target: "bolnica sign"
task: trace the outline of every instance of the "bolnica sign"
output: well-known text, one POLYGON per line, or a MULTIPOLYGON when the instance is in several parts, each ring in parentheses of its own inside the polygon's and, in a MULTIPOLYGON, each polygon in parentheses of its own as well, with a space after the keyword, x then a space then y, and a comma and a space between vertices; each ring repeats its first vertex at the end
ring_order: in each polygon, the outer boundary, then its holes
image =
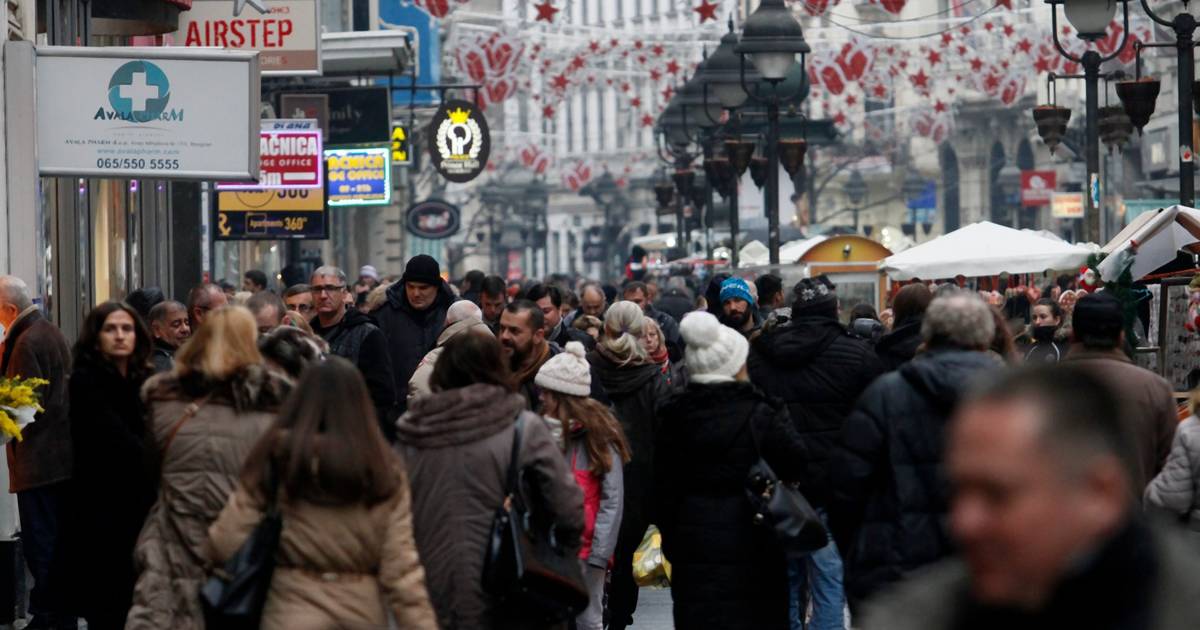
POLYGON ((257 182, 243 183, 217 183, 218 190, 268 190, 320 188, 323 184, 323 172, 321 131, 313 119, 269 119, 262 121, 259 146, 260 168, 257 182))
POLYGON ((321 61, 319 0, 194 0, 191 9, 180 14, 178 31, 167 40, 171 45, 190 47, 211 47, 260 52, 261 71, 265 75, 321 75, 321 61))

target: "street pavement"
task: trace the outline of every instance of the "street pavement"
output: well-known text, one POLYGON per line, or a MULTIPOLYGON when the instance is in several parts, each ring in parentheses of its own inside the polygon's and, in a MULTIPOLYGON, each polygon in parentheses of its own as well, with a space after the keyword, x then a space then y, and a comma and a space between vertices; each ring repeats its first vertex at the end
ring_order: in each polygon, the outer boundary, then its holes
POLYGON ((634 623, 630 630, 674 630, 672 611, 672 602, 670 589, 648 588, 642 588, 640 591, 637 609, 634 615, 634 623))

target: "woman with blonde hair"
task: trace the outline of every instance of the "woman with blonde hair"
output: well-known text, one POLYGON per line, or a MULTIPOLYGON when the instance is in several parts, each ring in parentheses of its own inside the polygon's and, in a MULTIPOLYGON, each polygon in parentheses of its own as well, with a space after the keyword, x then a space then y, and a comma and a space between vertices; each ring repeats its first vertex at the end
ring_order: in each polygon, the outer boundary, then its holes
POLYGON ((668 393, 668 386, 659 366, 650 360, 640 340, 647 320, 640 306, 630 301, 619 301, 609 308, 604 317, 604 328, 597 346, 588 356, 592 378, 599 380, 626 437, 633 457, 624 467, 624 510, 615 555, 615 562, 609 596, 610 628, 619 629, 631 625, 637 602, 638 588, 632 577, 632 556, 646 529, 651 508, 649 504, 652 495, 656 417, 656 404, 668 393))
POLYGON ((197 592, 206 578, 208 529, 233 493, 242 465, 251 448, 270 425, 292 385, 285 375, 267 368, 257 346, 257 327, 252 314, 243 307, 231 306, 212 311, 194 335, 177 353, 174 371, 152 377, 141 391, 147 408, 151 446, 160 458, 159 496, 139 536, 134 555, 138 576, 126 628, 186 630, 205 627, 197 592))

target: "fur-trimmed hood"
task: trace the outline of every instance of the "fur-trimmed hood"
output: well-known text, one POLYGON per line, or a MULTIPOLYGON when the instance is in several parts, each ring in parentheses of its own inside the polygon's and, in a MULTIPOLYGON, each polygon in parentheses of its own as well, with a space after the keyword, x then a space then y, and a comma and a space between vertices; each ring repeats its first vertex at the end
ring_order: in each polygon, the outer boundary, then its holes
POLYGON ((228 404, 238 411, 273 411, 279 409, 295 383, 282 372, 260 365, 250 365, 223 380, 212 380, 198 373, 191 373, 181 376, 174 372, 159 374, 149 379, 142 388, 142 399, 148 403, 159 401, 191 401, 209 395, 212 402, 228 404))

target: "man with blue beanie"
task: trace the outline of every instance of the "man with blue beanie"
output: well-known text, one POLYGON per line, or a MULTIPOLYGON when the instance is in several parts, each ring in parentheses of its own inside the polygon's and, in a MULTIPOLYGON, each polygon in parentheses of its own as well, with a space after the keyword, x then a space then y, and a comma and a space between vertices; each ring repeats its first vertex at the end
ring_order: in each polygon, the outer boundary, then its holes
POLYGON ((720 319, 721 323, 741 333, 747 338, 751 338, 761 326, 761 318, 758 312, 756 298, 750 284, 743 279, 735 276, 727 279, 721 284, 720 297, 722 312, 720 319))

